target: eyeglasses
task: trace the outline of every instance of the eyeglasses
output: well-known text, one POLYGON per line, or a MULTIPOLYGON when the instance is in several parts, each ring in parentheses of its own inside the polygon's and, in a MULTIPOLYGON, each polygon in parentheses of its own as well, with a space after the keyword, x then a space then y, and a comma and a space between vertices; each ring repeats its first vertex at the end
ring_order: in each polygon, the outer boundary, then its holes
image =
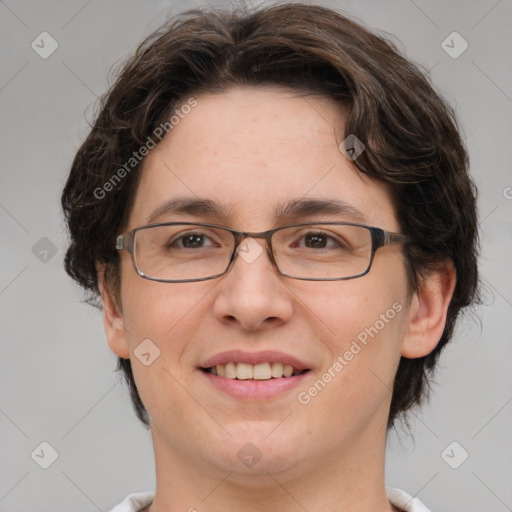
POLYGON ((126 250, 131 254, 135 269, 142 278, 162 282, 191 282, 218 278, 229 270, 238 254, 249 263, 258 257, 264 251, 255 240, 242 246, 242 241, 247 238, 267 240, 269 258, 281 275, 295 279, 321 281, 346 280, 363 276, 369 272, 377 249, 386 245, 400 244, 408 242, 407 236, 360 224, 345 222, 311 222, 283 226, 260 233, 242 232, 213 224, 168 222, 143 226, 118 236, 115 247, 119 250, 126 250))

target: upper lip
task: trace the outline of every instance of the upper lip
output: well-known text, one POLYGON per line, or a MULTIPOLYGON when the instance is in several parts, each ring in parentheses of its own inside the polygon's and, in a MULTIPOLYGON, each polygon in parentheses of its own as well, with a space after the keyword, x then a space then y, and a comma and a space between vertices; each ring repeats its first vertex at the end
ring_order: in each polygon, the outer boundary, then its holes
POLYGON ((298 370, 303 370, 310 369, 307 364, 295 357, 278 351, 269 350, 256 352, 248 352, 240 350, 231 350, 229 351, 221 352, 205 360, 201 365, 202 368, 210 368, 220 364, 225 364, 230 362, 239 363, 245 363, 254 365, 264 363, 280 363, 292 366, 298 370))

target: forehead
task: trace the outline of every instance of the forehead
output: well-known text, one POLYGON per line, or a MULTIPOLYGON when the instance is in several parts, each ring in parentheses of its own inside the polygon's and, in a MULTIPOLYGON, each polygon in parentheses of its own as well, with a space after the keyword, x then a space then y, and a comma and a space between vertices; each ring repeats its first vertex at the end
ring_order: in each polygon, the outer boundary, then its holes
MULTIPOLYGON (((130 229, 149 222, 155 209, 176 198, 209 200, 221 207, 218 213, 226 214, 218 219, 236 229, 264 230, 279 224, 278 214, 291 202, 310 200, 337 201, 350 206, 344 211, 363 215, 348 220, 363 221, 389 229, 398 228, 390 192, 386 186, 358 173, 352 163, 340 153, 338 146, 345 136, 346 109, 329 99, 316 96, 302 96, 297 92, 277 87, 260 87, 256 88, 233 88, 219 94, 202 95, 195 97, 197 104, 181 117, 166 136, 148 155, 143 162, 142 174, 129 220, 130 229)), ((333 208, 328 218, 340 218, 333 208)), ((212 221, 205 208, 205 220, 212 221)))

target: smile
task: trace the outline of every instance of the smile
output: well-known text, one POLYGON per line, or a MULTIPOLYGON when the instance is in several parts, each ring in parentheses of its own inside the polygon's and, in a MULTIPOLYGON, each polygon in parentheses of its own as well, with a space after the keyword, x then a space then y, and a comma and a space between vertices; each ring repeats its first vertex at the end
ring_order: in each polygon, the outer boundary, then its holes
POLYGON ((246 380, 257 380, 261 381, 279 378, 287 378, 302 374, 308 370, 300 370, 290 365, 277 362, 270 363, 270 362, 255 364, 229 362, 225 364, 220 364, 207 368, 202 369, 208 373, 229 379, 246 380))
POLYGON ((313 374, 311 365, 289 354, 271 350, 262 351, 255 353, 239 350, 232 350, 225 352, 219 353, 203 361, 198 369, 205 378, 206 384, 236 399, 247 401, 253 401, 266 400, 281 396, 285 396, 285 392, 297 387, 310 375, 313 374))

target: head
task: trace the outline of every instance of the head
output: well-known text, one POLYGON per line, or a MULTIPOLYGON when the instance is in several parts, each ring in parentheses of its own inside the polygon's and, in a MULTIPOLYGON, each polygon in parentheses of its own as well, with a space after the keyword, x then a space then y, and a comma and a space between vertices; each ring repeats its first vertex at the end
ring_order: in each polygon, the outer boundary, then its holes
MULTIPOLYGON (((199 366, 217 352, 234 349, 285 351, 306 361, 319 379, 331 368, 331 377, 321 391, 304 392, 288 435, 291 441, 329 428, 348 439, 363 425, 378 421, 384 430, 425 397, 439 355, 451 338, 459 313, 477 299, 477 194, 468 173, 468 158, 454 113, 420 69, 403 57, 393 44, 337 12, 319 6, 284 3, 252 12, 240 9, 229 12, 193 10, 176 17, 142 43, 105 96, 91 131, 76 156, 61 199, 71 237, 65 261, 66 271, 89 292, 88 301, 103 307, 108 340, 127 381, 138 417, 147 425, 156 424, 169 438, 183 443, 186 431, 200 437, 202 412, 182 388, 201 390, 199 366), (282 276, 271 263, 262 240, 263 254, 250 264, 237 258, 228 273, 214 280, 184 283, 163 283, 144 279, 136 273, 129 254, 115 249, 116 236, 145 224, 156 207, 177 196, 219 202, 224 211, 162 215, 154 222, 177 221, 208 222, 247 232, 263 232, 283 223, 274 210, 296 199, 342 200, 353 208, 350 213, 303 216, 297 221, 355 221, 408 236, 408 243, 380 247, 368 275, 345 281, 299 281, 282 276), (135 348, 147 337, 161 350, 159 358, 148 368, 133 356, 135 348), (340 148, 350 134, 364 143, 364 151, 352 161, 340 148), (354 355, 340 371, 331 366, 349 350, 354 355), (363 403, 356 415, 343 412, 363 403)), ((281 419, 282 403, 243 411, 232 410, 230 401, 219 400, 221 423, 239 441, 249 436, 264 445, 264 434, 281 419)), ((206 391, 206 403, 219 399, 206 391)), ((226 433, 219 430, 214 441, 220 441, 226 433)))

